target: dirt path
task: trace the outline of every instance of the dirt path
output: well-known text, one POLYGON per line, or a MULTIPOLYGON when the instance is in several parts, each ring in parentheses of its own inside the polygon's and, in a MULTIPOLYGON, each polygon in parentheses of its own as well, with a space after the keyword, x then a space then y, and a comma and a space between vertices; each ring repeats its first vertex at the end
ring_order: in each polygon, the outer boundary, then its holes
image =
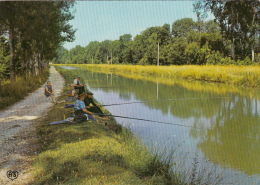
MULTIPOLYGON (((0 112, 0 184, 28 184, 31 179, 29 171, 31 162, 37 154, 36 151, 37 142, 36 127, 35 127, 53 105, 50 100, 47 100, 44 94, 44 85, 37 90, 30 94, 23 100, 17 103, 10 107, 6 110, 0 112), (9 170, 18 171, 19 177, 12 181, 6 177, 9 170)), ((59 96, 64 86, 65 82, 62 76, 57 72, 53 66, 51 66, 50 71, 50 75, 49 80, 51 81, 53 88, 55 97, 59 96)))

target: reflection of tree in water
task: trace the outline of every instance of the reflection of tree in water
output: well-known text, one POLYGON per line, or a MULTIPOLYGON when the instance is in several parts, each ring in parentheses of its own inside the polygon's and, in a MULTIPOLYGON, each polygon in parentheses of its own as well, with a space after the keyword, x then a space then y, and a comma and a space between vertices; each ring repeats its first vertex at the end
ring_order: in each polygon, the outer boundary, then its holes
POLYGON ((119 92, 119 97, 124 100, 127 101, 131 99, 131 94, 129 93, 123 93, 119 92))
POLYGON ((218 111, 215 114, 210 120, 208 125, 199 122, 199 118, 194 124, 190 134, 195 138, 200 138, 200 142, 197 146, 204 153, 205 157, 217 164, 219 164, 223 167, 230 167, 245 172, 249 175, 260 174, 260 139, 259 135, 260 125, 260 113, 259 115, 260 102, 255 99, 253 99, 232 95, 232 97, 221 104, 218 111))

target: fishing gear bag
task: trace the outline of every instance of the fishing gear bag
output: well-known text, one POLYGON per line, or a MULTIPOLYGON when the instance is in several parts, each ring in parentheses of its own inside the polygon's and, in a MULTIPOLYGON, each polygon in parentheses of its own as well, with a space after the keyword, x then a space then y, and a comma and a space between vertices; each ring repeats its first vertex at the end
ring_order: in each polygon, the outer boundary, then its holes
POLYGON ((74 120, 72 121, 79 123, 81 123, 88 120, 88 118, 82 110, 79 110, 75 111, 75 113, 74 120))

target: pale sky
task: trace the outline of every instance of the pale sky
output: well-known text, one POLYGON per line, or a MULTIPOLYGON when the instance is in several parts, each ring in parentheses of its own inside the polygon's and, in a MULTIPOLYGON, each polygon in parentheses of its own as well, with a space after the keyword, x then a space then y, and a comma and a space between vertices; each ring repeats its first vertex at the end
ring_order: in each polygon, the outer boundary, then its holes
MULTIPOLYGON (((75 19, 70 22, 74 28, 78 29, 75 35, 76 39, 73 43, 64 43, 64 48, 70 49, 78 45, 85 47, 92 41, 117 40, 122 34, 131 34, 133 38, 149 27, 158 26, 162 26, 166 23, 172 25, 173 22, 179 19, 186 18, 192 18, 195 22, 197 19, 196 15, 193 11, 193 7, 192 4, 196 1, 77 1, 73 11, 75 11, 75 19)), ((213 19, 213 15, 209 15, 208 19, 213 19)))

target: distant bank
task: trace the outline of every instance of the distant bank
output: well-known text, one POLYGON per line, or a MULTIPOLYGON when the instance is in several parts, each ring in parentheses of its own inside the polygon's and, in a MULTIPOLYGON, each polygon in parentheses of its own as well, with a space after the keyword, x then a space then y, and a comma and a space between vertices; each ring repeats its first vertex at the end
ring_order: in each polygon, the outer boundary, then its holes
POLYGON ((227 66, 209 65, 204 66, 192 65, 187 65, 177 66, 173 65, 169 66, 151 66, 129 65, 119 65, 97 64, 54 64, 58 66, 63 65, 72 66, 84 68, 95 69, 95 71, 110 72, 117 74, 125 75, 126 73, 130 74, 141 75, 145 77, 153 76, 162 77, 173 78, 202 81, 222 83, 231 85, 236 86, 240 86, 256 88, 260 88, 260 68, 258 65, 250 66, 235 66, 231 65, 227 66))

